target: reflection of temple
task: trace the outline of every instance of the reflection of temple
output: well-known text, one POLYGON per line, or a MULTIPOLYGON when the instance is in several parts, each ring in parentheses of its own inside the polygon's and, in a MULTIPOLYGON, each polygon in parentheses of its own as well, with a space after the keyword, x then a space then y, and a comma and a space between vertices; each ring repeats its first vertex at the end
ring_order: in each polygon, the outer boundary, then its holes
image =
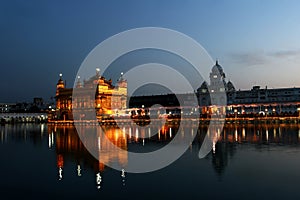
MULTIPOLYGON (((92 168, 97 172, 102 172, 104 169, 104 163, 114 162, 118 162, 124 167, 127 163, 127 154, 122 153, 109 149, 108 144, 103 141, 104 134, 97 133, 91 137, 88 137, 88 141, 82 141, 79 137, 74 126, 56 126, 48 125, 49 141, 49 148, 55 147, 56 151, 58 172, 60 177, 63 174, 59 171, 62 171, 66 160, 76 163, 77 165, 78 177, 81 173, 82 167, 81 165, 84 164, 92 168), (97 158, 93 157, 88 151, 84 145, 85 142, 88 142, 89 148, 99 150, 99 154, 97 158), (101 149, 103 151, 100 153, 101 149)), ((127 149, 127 141, 123 134, 120 134, 121 131, 118 128, 113 130, 108 130, 106 136, 114 145, 121 148, 125 150, 127 149)), ((93 130, 93 127, 90 128, 93 130)))
POLYGON ((217 130, 213 132, 209 132, 207 126, 201 126, 199 130, 198 135, 195 142, 197 142, 201 145, 206 134, 216 134, 212 137, 213 143, 213 148, 208 158, 211 158, 212 164, 216 173, 220 176, 224 175, 225 170, 230 164, 231 159, 233 158, 238 149, 240 145, 249 144, 257 149, 265 148, 269 146, 269 144, 288 145, 294 145, 300 143, 300 125, 284 125, 286 124, 268 125, 265 124, 257 125, 250 124, 244 125, 229 124, 224 126, 224 129, 219 134, 217 130))
MULTIPOLYGON (((207 157, 211 162, 213 168, 218 175, 222 177, 227 167, 231 165, 231 160, 242 145, 247 144, 247 147, 256 149, 265 148, 270 144, 293 146, 300 143, 300 125, 267 125, 263 124, 259 125, 255 125, 247 124, 248 125, 226 124, 223 130, 217 130, 207 133, 208 127, 204 125, 200 126, 195 140, 193 145, 202 144, 205 134, 211 134, 214 142, 214 146, 212 152, 207 157)), ((92 168, 100 182, 104 168, 104 164, 98 161, 99 160, 105 163, 116 162, 126 170, 126 165, 128 161, 128 155, 110 148, 103 138, 104 134, 99 134, 99 131, 92 134, 82 142, 73 126, 60 126, 48 125, 49 141, 49 148, 55 148, 56 152, 58 176, 60 177, 60 170, 67 170, 63 167, 69 162, 74 163, 74 172, 84 175, 86 168, 92 168), (87 151, 83 144, 88 142, 91 148, 98 149, 100 153, 99 157, 95 158, 87 151)), ((135 149, 142 150, 137 152, 144 152, 143 149, 147 150, 157 150, 163 145, 167 144, 177 134, 197 134, 190 131, 190 127, 182 127, 180 128, 172 126, 163 126, 158 134, 148 139, 141 139, 149 134, 148 129, 133 129, 129 126, 123 130, 113 127, 104 127, 103 130, 110 142, 121 149, 130 151, 135 149)), ((198 159, 198 151, 195 151, 196 155, 191 155, 198 159)), ((95 129, 95 126, 90 126, 91 131, 95 129)), ((61 174, 63 177, 64 171, 61 174)))
MULTIPOLYGON (((98 68, 95 75, 87 80, 81 81, 79 76, 76 84, 76 88, 67 88, 62 78, 62 74, 61 73, 56 88, 56 113, 52 117, 52 119, 61 120, 73 120, 72 109, 76 109, 76 111, 80 111, 80 107, 86 111, 96 112, 97 116, 114 114, 114 113, 126 108, 127 90, 127 81, 123 77, 123 73, 122 73, 115 86, 112 84, 112 80, 106 80, 100 73, 98 68), (72 103, 72 95, 75 89, 76 91, 76 98, 74 98, 72 103)), ((81 116, 81 119, 86 119, 86 116, 81 116)))

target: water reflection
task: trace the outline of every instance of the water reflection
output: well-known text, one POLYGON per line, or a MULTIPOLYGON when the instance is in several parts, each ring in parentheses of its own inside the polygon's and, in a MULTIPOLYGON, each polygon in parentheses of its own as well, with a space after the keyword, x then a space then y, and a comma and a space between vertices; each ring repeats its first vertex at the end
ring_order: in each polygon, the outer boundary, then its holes
POLYGON ((191 146, 192 150, 186 152, 194 157, 193 162, 200 162, 197 155, 204 138, 207 133, 212 139, 213 143, 213 149, 206 159, 210 161, 212 167, 218 176, 222 177, 226 169, 230 165, 230 161, 237 153, 240 147, 246 148, 250 148, 256 151, 265 151, 274 145, 278 146, 299 147, 300 139, 300 129, 299 125, 236 125, 226 125, 222 131, 217 127, 208 131, 208 126, 200 126, 197 133, 194 133, 190 127, 166 126, 162 127, 155 136, 150 128, 141 128, 135 127, 134 129, 129 126, 121 129, 111 126, 101 128, 93 126, 83 128, 96 129, 95 135, 87 135, 82 141, 78 136, 76 129, 72 126, 38 124, 20 124, 12 125, 8 124, 0 127, 0 139, 2 144, 19 143, 25 143, 30 142, 35 146, 44 145, 51 151, 55 153, 56 158, 57 176, 57 180, 64 181, 66 175, 70 170, 74 170, 74 175, 78 177, 85 177, 87 169, 93 171, 96 188, 100 189, 105 181, 105 175, 107 167, 102 163, 107 163, 116 162, 123 167, 120 173, 120 181, 124 187, 126 184, 126 165, 128 161, 128 155, 107 147, 109 145, 104 142, 102 131, 104 131, 106 135, 113 144, 118 147, 125 150, 137 152, 149 152, 160 148, 167 144, 178 134, 183 138, 185 134, 197 134, 196 138, 191 146), (87 144, 99 151, 99 156, 95 158, 85 148, 84 144, 87 144), (74 164, 74 168, 67 167, 65 162, 70 162, 74 164))
MULTIPOLYGON (((222 131, 217 125, 209 131, 207 126, 203 126, 199 127, 196 138, 191 146, 197 146, 199 150, 207 133, 213 142, 213 148, 211 153, 207 157, 211 159, 212 165, 216 173, 221 177, 229 163, 229 160, 233 158, 239 145, 249 145, 257 149, 262 149, 271 144, 280 145, 292 145, 299 144, 300 140, 300 129, 298 125, 226 125, 222 131)), ((169 143, 176 134, 181 134, 182 138, 186 134, 195 134, 191 128, 187 127, 169 126, 163 126, 157 134, 149 138, 145 138, 145 134, 153 135, 150 130, 136 128, 132 129, 129 125, 121 130, 114 127, 103 127, 107 136, 114 145, 126 150, 139 152, 154 151, 169 143)), ((77 152, 76 162, 81 162, 77 159, 85 159, 87 155, 81 152, 86 151, 82 143, 76 133, 74 127, 54 127, 48 126, 49 136, 49 144, 53 142, 53 135, 56 135, 57 147, 56 145, 57 152, 77 152), (52 131, 53 127, 56 132, 52 131), (62 144, 66 144, 63 148, 62 144)), ((96 146, 100 153, 98 159, 91 159, 94 163, 98 162, 97 177, 97 186, 101 181, 100 174, 104 169, 104 164, 100 161, 109 162, 116 162, 125 167, 128 160, 127 154, 122 153, 106 148, 107 144, 103 142, 99 134, 96 146)), ((125 171, 122 170, 122 180, 125 186, 125 171)), ((89 146, 93 142, 87 140, 89 146)))

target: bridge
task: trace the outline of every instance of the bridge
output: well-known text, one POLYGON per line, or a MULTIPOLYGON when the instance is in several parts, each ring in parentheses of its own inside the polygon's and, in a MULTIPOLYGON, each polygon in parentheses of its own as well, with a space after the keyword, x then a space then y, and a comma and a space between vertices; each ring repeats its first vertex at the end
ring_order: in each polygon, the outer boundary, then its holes
POLYGON ((48 114, 46 113, 0 113, 0 117, 1 123, 6 123, 23 122, 47 122, 48 114))

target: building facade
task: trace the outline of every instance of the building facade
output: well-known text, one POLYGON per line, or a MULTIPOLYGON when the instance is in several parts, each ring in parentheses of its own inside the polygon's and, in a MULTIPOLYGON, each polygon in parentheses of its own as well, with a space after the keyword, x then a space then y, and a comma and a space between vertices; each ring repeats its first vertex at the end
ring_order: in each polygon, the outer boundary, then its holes
MULTIPOLYGON (((260 114, 264 115, 271 114, 275 115, 278 114, 282 114, 297 115, 300 110, 300 88, 286 88, 270 89, 266 87, 262 88, 259 86, 253 86, 253 88, 249 90, 236 90, 234 85, 231 81, 225 82, 225 73, 220 65, 217 60, 215 65, 214 65, 210 74, 210 84, 204 81, 197 91, 197 95, 199 103, 199 106, 203 108, 203 111, 207 111, 213 103, 212 102, 212 97, 214 93, 219 92, 226 91, 226 102, 227 100, 226 112, 228 115, 233 114, 260 114)), ((225 99, 220 99, 217 101, 221 102, 225 99)))
POLYGON ((115 114, 125 109, 127 104, 127 81, 123 77, 123 72, 118 80, 117 79, 116 85, 113 85, 112 80, 108 80, 104 77, 99 74, 100 70, 96 68, 96 74, 87 80, 81 81, 79 76, 77 80, 75 88, 66 88, 65 83, 62 78, 62 74, 60 74, 60 78, 56 86, 56 111, 51 118, 55 120, 73 120, 73 113, 80 117, 81 120, 91 120, 91 116, 94 116, 95 112, 98 118, 109 115, 115 114), (73 97, 74 90, 76 90, 76 97, 73 97), (89 116, 88 112, 89 113, 94 114, 89 116))
MULTIPOLYGON (((292 115, 296 116, 300 114, 300 88, 280 88, 276 89, 262 88, 259 86, 253 86, 253 88, 249 90, 237 90, 231 81, 226 81, 226 74, 217 60, 212 69, 209 77, 210 79, 208 84, 205 80, 195 92, 198 100, 198 105, 195 105, 202 116, 214 114, 220 114, 230 116, 235 116, 244 114, 249 115, 292 115)), ((172 108, 173 107, 179 106, 178 96, 182 102, 188 102, 189 100, 194 94, 190 93, 188 94, 170 94, 162 95, 140 96, 131 97, 129 101, 129 107, 140 107, 143 105, 146 107, 150 107, 155 104, 160 104, 166 107, 170 107, 170 110, 175 112, 177 110, 172 108)), ((192 109, 187 112, 193 113, 192 109)))

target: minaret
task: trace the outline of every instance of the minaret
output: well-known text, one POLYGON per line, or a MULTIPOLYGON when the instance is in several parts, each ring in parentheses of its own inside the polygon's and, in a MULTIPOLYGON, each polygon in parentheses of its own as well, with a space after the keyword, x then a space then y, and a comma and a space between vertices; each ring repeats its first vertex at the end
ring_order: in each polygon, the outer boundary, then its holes
POLYGON ((100 68, 96 68, 96 75, 99 79, 100 77, 100 68))
POLYGON ((117 82, 117 86, 120 88, 124 88, 125 89, 126 87, 126 96, 127 94, 127 80, 123 77, 124 73, 122 72, 121 71, 120 77, 117 82))
POLYGON ((60 73, 59 75, 60 77, 57 84, 56 89, 56 96, 60 95, 59 94, 59 90, 65 88, 65 84, 63 80, 62 79, 62 74, 60 73))
POLYGON ((127 105, 127 80, 123 77, 124 73, 122 71, 120 77, 117 82, 118 93, 120 96, 119 102, 121 102, 120 108, 122 109, 126 109, 127 105))
POLYGON ((76 88, 82 88, 82 84, 80 80, 80 76, 77 77, 76 88))

